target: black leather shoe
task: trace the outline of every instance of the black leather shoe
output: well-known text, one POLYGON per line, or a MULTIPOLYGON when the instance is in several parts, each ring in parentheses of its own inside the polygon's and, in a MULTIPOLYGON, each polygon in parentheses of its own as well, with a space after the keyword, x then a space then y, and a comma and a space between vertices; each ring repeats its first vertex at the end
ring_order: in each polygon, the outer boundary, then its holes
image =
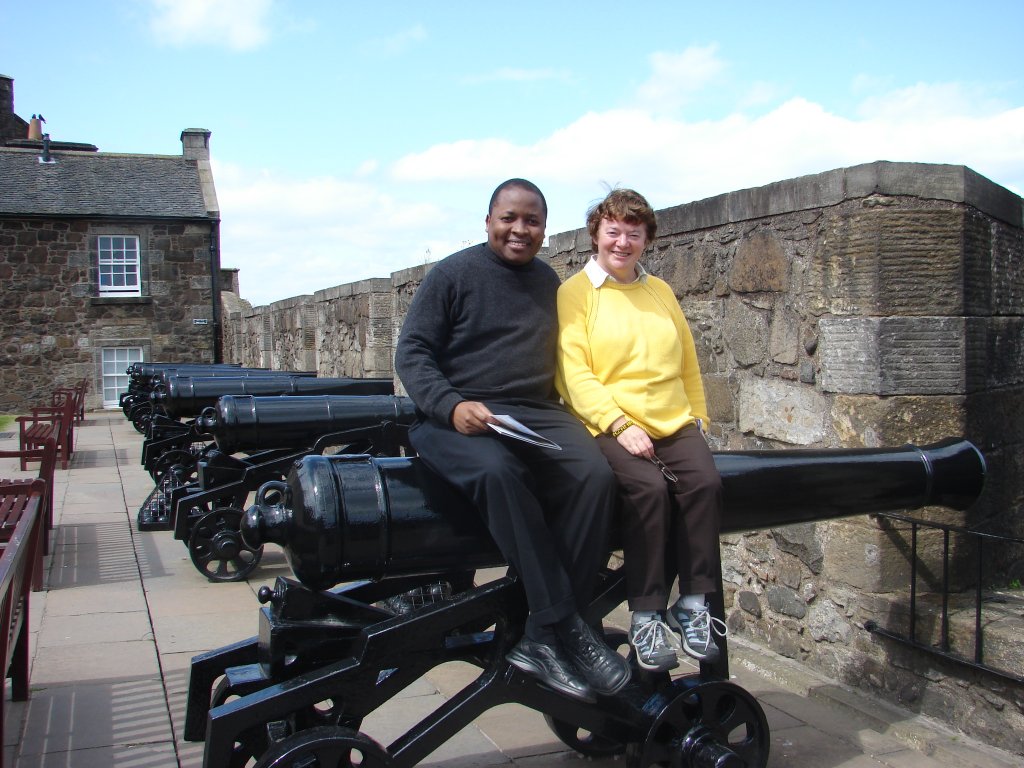
POLYGON ((556 630, 566 654, 593 690, 598 694, 612 695, 620 691, 630 680, 631 672, 627 660, 609 648, 602 638, 577 614, 560 624, 556 630))
POLYGON ((569 660, 560 649, 555 646, 534 642, 525 637, 505 656, 509 663, 558 692, 589 703, 593 703, 597 700, 591 688, 580 676, 569 660))

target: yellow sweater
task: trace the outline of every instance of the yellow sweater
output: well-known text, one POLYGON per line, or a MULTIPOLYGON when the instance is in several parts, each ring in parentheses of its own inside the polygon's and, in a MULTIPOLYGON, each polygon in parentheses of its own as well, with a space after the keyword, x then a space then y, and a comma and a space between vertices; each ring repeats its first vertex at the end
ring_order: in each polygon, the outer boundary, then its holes
POLYGON ((559 346, 556 387, 568 406, 595 435, 606 431, 622 415, 640 425, 653 439, 668 437, 699 417, 707 424, 707 408, 697 356, 690 329, 669 285, 653 275, 626 285, 609 279, 596 289, 586 274, 581 271, 564 282, 558 290, 559 346))

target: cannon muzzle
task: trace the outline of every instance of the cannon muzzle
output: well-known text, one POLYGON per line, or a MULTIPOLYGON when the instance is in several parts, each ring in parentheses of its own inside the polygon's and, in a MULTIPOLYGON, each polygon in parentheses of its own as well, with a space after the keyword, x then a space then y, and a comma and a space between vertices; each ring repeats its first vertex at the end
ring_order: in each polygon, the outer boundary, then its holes
POLYGON ((205 409, 196 421, 201 431, 212 436, 221 452, 231 454, 242 451, 305 447, 311 445, 321 436, 369 429, 388 423, 407 426, 415 419, 415 407, 409 398, 390 395, 309 395, 277 396, 225 395, 218 399, 215 406, 205 409))
MULTIPOLYGON (((481 518, 469 501, 415 458, 373 458, 366 456, 307 456, 293 466, 286 481, 263 484, 241 524, 242 538, 254 549, 269 541, 282 546, 297 579, 312 589, 325 589, 345 581, 408 574, 431 573, 497 566, 504 563, 481 518)), ((931 504, 964 510, 981 494, 986 470, 984 458, 971 442, 952 439, 923 447, 909 445, 898 449, 850 449, 720 452, 714 455, 725 489, 722 532, 736 532, 878 512, 920 508, 931 504)))

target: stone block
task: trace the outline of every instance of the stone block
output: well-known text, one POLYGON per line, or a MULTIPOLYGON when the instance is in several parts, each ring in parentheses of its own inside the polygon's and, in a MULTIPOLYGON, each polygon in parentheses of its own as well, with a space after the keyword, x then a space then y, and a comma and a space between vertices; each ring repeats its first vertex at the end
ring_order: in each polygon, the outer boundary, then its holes
POLYGON ((730 290, 741 293, 766 292, 782 292, 788 288, 789 263, 782 244, 775 233, 768 231, 756 231, 738 242, 728 276, 730 290))
POLYGON ((837 437, 840 447, 893 447, 909 443, 923 445, 946 437, 964 435, 967 431, 964 408, 964 398, 956 396, 895 396, 883 398, 872 396, 838 395, 833 400, 830 414, 832 430, 837 437))
POLYGON ((961 394, 966 391, 965 356, 965 322, 963 318, 945 317, 885 317, 881 318, 823 318, 819 324, 820 338, 818 353, 821 370, 820 383, 824 391, 848 394, 899 395, 904 394, 961 394))
POLYGON ((767 379, 748 378, 741 381, 739 399, 739 428, 741 432, 752 433, 761 437, 782 441, 794 445, 811 445, 819 442, 825 438, 824 422, 827 411, 827 403, 824 397, 812 388, 793 383, 767 379))
POLYGON ((762 610, 758 596, 753 592, 749 590, 739 590, 736 594, 736 602, 741 609, 757 618, 761 618, 762 614, 762 610))
POLYGON ((773 361, 788 365, 796 364, 800 356, 800 316, 788 306, 775 306, 772 317, 770 329, 769 348, 770 357, 773 361))
POLYGON ((769 332, 770 313, 739 299, 729 299, 726 303, 724 330, 725 342, 735 361, 741 367, 748 367, 765 361, 767 357, 769 332))
POLYGON ((690 244, 686 246, 671 246, 656 255, 650 268, 652 272, 662 278, 670 285, 677 296, 708 292, 713 288, 715 277, 716 253, 714 249, 699 247, 690 244))
POLYGON ((800 619, 806 615, 806 605, 799 595, 789 588, 775 586, 767 589, 765 593, 769 606, 774 612, 800 619))
MULTIPOLYGON (((880 593, 903 591, 909 589, 911 569, 911 537, 909 526, 897 522, 883 527, 868 519, 833 521, 824 526, 822 531, 823 573, 827 579, 865 592, 880 593)), ((942 533, 931 528, 918 532, 918 577, 922 588, 935 585, 942 573, 942 533)))
MULTIPOLYGON (((811 572, 816 574, 821 572, 823 561, 823 554, 819 540, 818 523, 802 523, 772 529, 775 543, 778 549, 791 555, 803 562, 811 572)), ((794 589, 798 585, 792 585, 794 589)))

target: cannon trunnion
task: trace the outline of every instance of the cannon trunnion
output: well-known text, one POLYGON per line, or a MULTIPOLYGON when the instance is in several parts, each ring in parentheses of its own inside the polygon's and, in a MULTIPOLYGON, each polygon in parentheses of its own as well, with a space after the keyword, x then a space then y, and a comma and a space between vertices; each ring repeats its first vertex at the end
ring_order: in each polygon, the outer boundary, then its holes
MULTIPOLYGON (((504 656, 521 635, 528 607, 515 574, 472 587, 472 569, 502 562, 477 513, 453 489, 427 471, 417 459, 358 456, 307 456, 293 466, 286 480, 262 485, 241 527, 249 544, 281 543, 300 582, 279 577, 273 589, 262 587, 259 636, 193 658, 184 737, 206 741, 204 767, 254 765, 259 768, 311 765, 411 766, 419 762, 486 710, 513 701, 543 712, 558 738, 586 756, 603 757, 625 753, 630 768, 659 765, 683 768, 765 768, 770 737, 764 713, 752 695, 728 681, 727 643, 720 662, 674 680, 666 673, 634 672, 634 679, 621 694, 589 704, 564 697, 508 665, 504 656), (363 719, 431 669, 450 660, 468 662, 480 670, 477 678, 389 745, 381 745, 360 731, 363 719), (397 616, 384 608, 386 599, 422 585, 451 587, 417 610, 397 616), (348 582, 328 591, 315 591, 339 582, 348 582)), ((932 445, 889 450, 744 452, 715 454, 725 489, 724 531, 738 531, 927 505, 967 508, 982 491, 985 461, 970 442, 950 440, 932 445)), ((593 601, 580 609, 595 625, 626 597, 623 573, 604 568, 593 601)), ((609 631, 605 637, 614 648, 627 645, 625 633, 609 631)))

